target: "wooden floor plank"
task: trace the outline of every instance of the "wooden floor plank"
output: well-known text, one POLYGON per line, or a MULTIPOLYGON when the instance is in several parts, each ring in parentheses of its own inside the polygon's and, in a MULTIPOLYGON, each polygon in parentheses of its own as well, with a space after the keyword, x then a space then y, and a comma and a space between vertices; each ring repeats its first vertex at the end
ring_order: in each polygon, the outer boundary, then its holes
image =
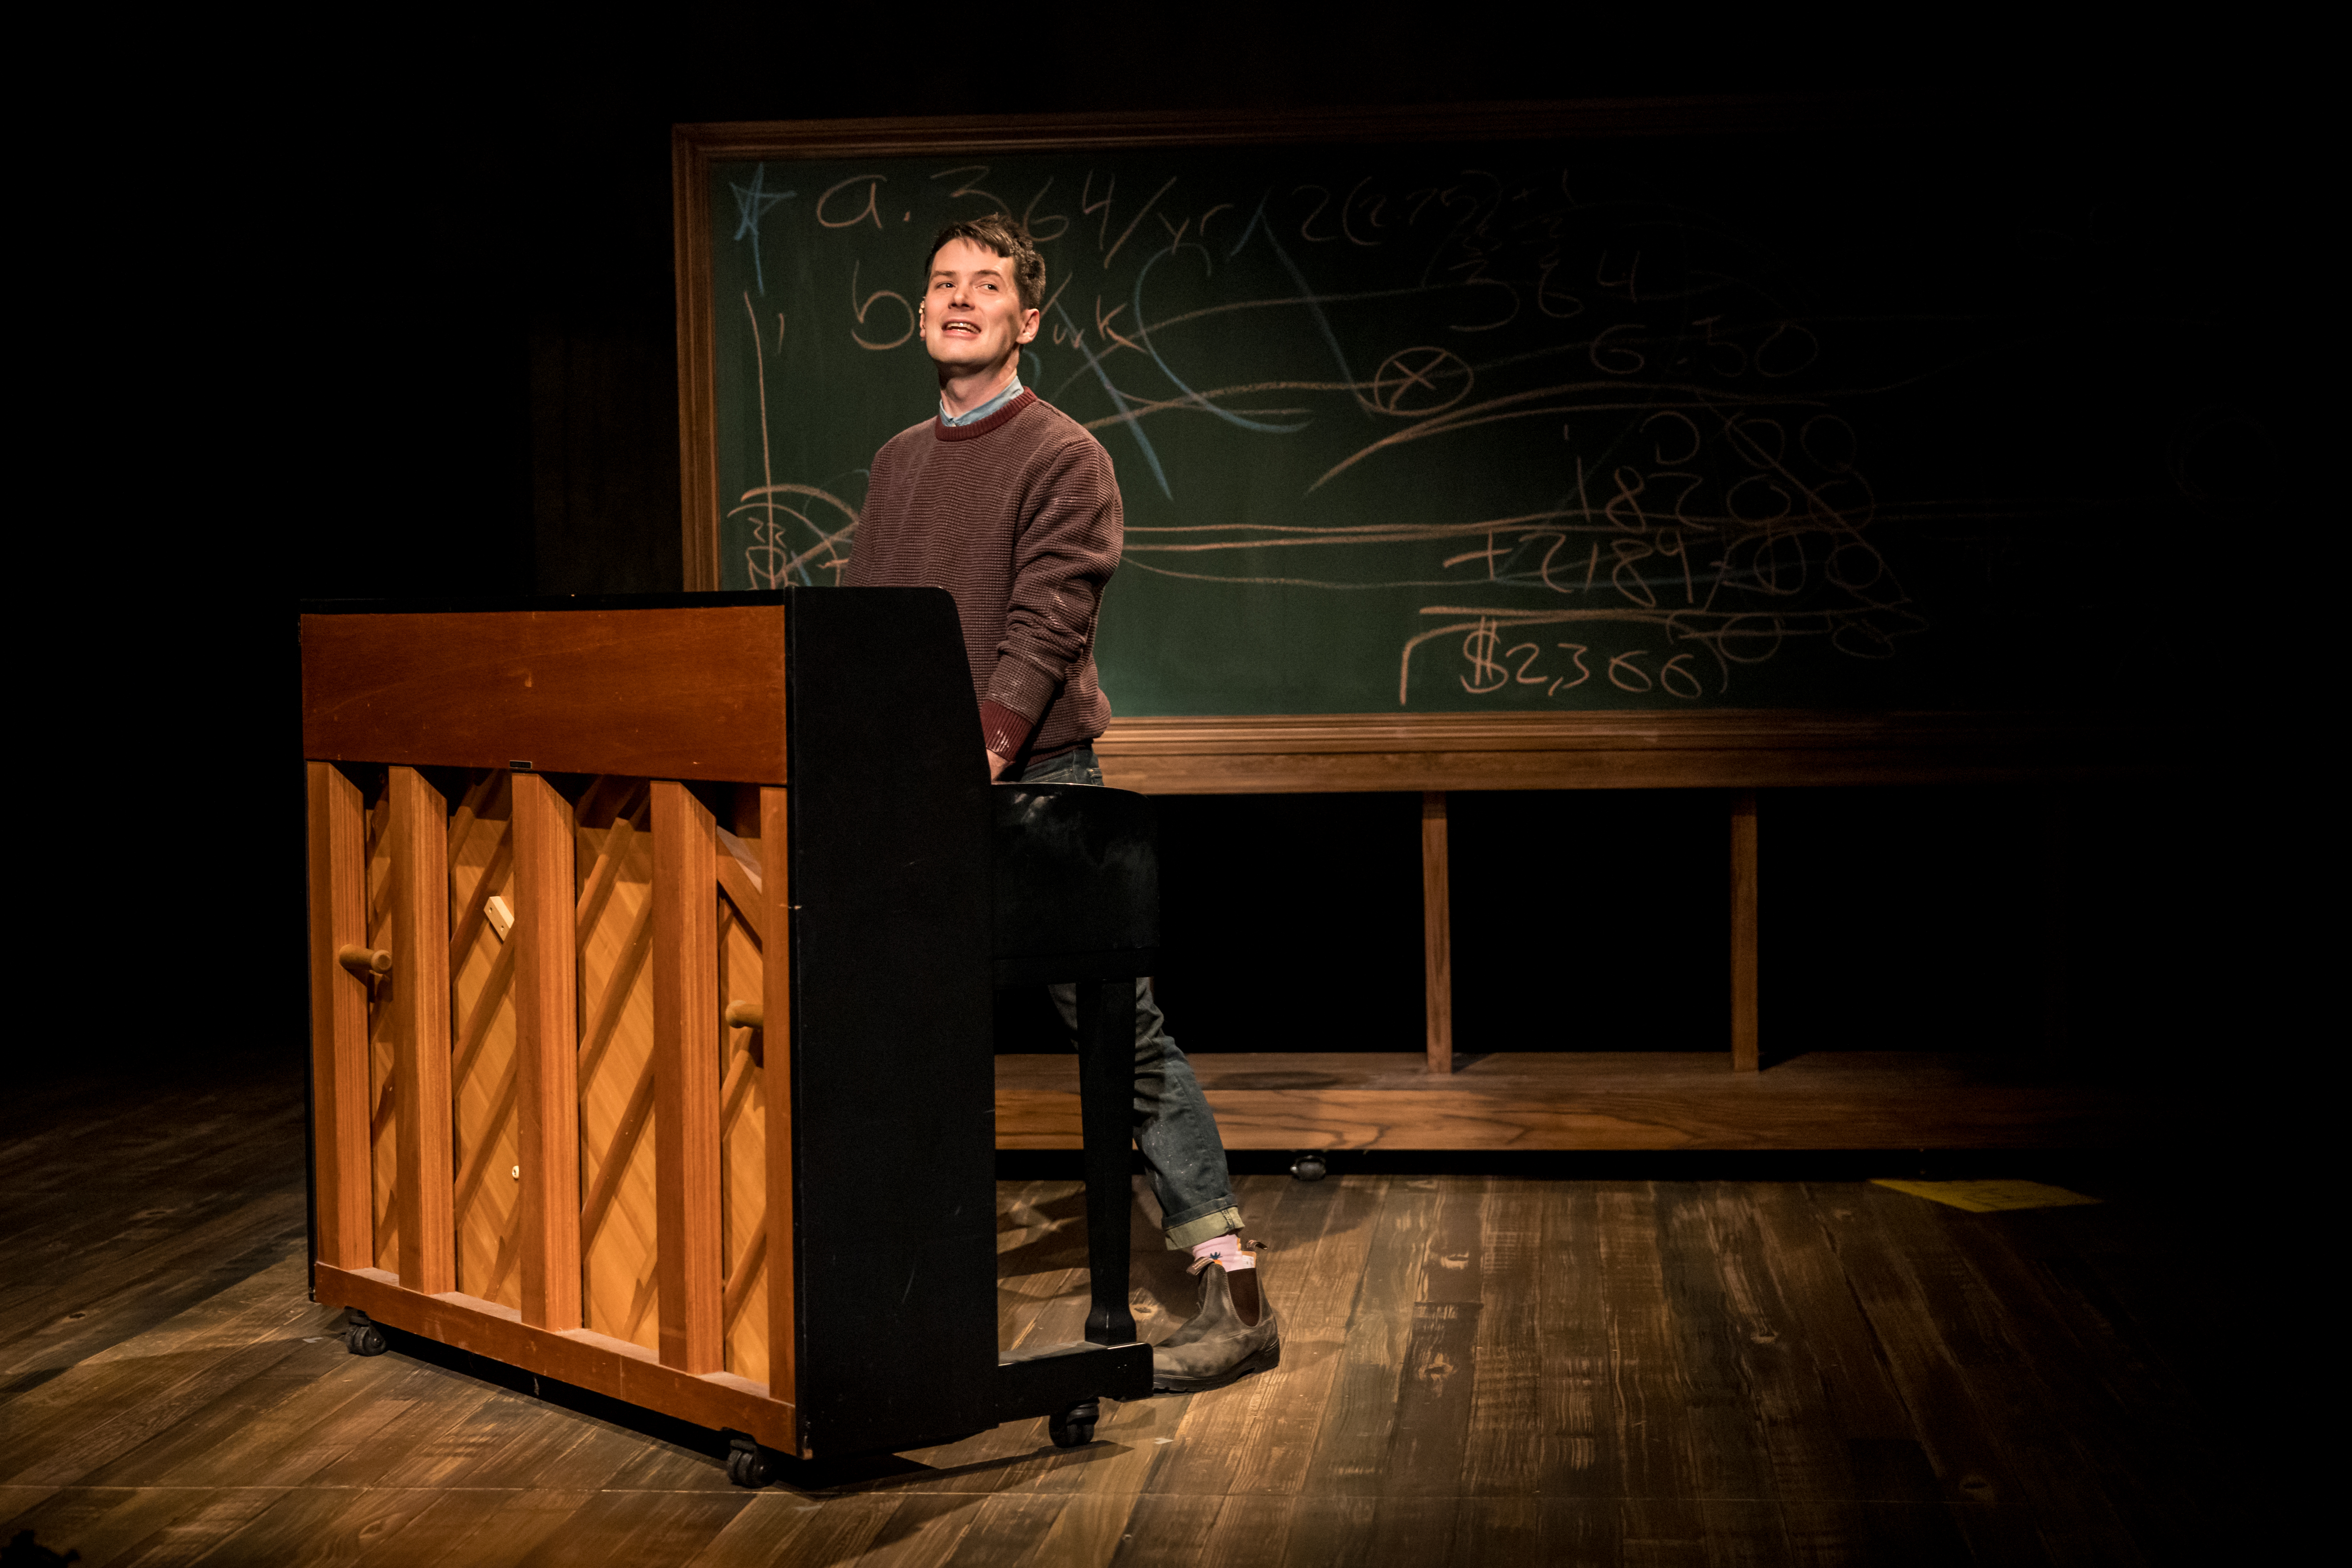
POLYGON ((36 1364, 64 1364, 99 1345, 163 1320, 215 1287, 215 1276, 268 1241, 295 1244, 304 1233, 299 1084, 267 1083, 190 1094, 163 1110, 140 1093, 115 1093, 101 1110, 84 1105, 10 1147, 0 1163, 0 1247, 13 1266, 0 1279, 0 1367, 12 1369, 0 1383, 36 1364))
POLYGON ((80 1479, 86 1486, 196 1486, 254 1483, 254 1454, 274 1446, 273 1439, 323 1420, 331 1405, 331 1385, 322 1382, 316 1354, 294 1351, 258 1375, 226 1390, 221 1396, 80 1479))
MULTIPOLYGON (((880 1500, 887 1505, 862 1535, 862 1542, 854 1556, 793 1558, 788 1561, 853 1562, 860 1568, 940 1568, 954 1552, 985 1498, 974 1493, 895 1493, 880 1500)), ((845 1522, 851 1530, 859 1530, 865 1521, 854 1519, 845 1522)))
POLYGON ((509 1441, 457 1478, 454 1484, 472 1489, 520 1491, 550 1485, 598 1490, 613 1489, 623 1470, 638 1460, 649 1440, 641 1433, 583 1415, 541 1407, 515 1424, 509 1441))
POLYGON ((1798 1328, 1811 1372, 1820 1381, 1835 1433, 1843 1440, 1910 1438, 1914 1429, 1913 1416, 1904 1405, 1874 1336, 1860 1309, 1817 1210, 1801 1185, 1792 1183, 1744 1183, 1745 1200, 1758 1226, 1766 1269, 1790 1323, 1798 1328))
POLYGON ((1689 1392, 1687 1378, 1678 1363, 1668 1313, 1664 1262, 1659 1254, 1655 1185, 1648 1183, 1599 1184, 1591 1248, 1601 1285, 1599 1310, 1608 1328, 1613 1449, 1620 1458, 1616 1480, 1621 1495, 1648 1499, 1687 1499, 1696 1495, 1699 1482, 1683 1432, 1689 1392))
POLYGON ((765 1568, 769 1564, 842 1564, 864 1561, 866 1551, 885 1527, 901 1500, 894 1493, 816 1497, 770 1490, 753 1497, 703 1549, 688 1562, 684 1568, 765 1568))
POLYGON ((1958 1368, 1990 1439, 2009 1460, 2006 1489, 1988 1477, 1961 1478, 1961 1489, 1979 1509, 2022 1503, 2045 1522, 2035 1532, 2054 1561, 2128 1561, 2131 1555, 2112 1480, 2134 1495, 2140 1490, 2130 1462, 2104 1476, 2101 1451, 2138 1447, 2136 1423, 2109 1421, 2105 1401, 2073 1371, 2083 1354, 2042 1305, 2038 1282, 2014 1264, 1997 1238, 2009 1215, 1968 1214, 1872 1187, 1858 1194, 1916 1281, 1922 1309, 1958 1368), (2076 1412, 2069 1422, 2051 1423, 2045 1414, 2055 1407, 2076 1412), (2006 1292, 1986 1280, 1986 1265, 2005 1278, 2006 1292), (1967 1375, 1978 1368, 1998 1369, 1998 1376, 1967 1375))
POLYGON ((1029 1555, 1023 1560, 1037 1568, 1095 1568, 1111 1562, 1131 1532, 1130 1526, 1140 1495, 1130 1489, 1087 1491, 1069 1496, 1029 1555))
POLYGON ((719 1492, 677 1492, 655 1490, 604 1490, 594 1493, 563 1525, 514 1562, 518 1568, 635 1568, 645 1564, 684 1563, 705 1551, 750 1501, 751 1494, 737 1489, 719 1492))
MULTIPOLYGON (((1951 1353, 1917 1276, 1878 1223, 1889 1212, 1879 1202, 1903 1195, 1858 1184, 1811 1187, 1810 1196, 1914 1423, 1917 1449, 1932 1468, 1936 1500, 1961 1505, 2017 1496, 2021 1489, 2017 1458, 2001 1440, 1970 1393, 1969 1376, 1951 1353)), ((1997 1563, 2041 1562, 2047 1557, 2017 1510, 1995 1506, 1961 1506, 1953 1512, 1976 1559, 1997 1563)), ((1901 1461, 1906 1442, 1857 1445, 1855 1451, 1886 1460, 1877 1476, 1857 1475, 1863 1496, 1909 1493, 1899 1500, 1915 1500, 1920 1494, 1901 1479, 1910 1468, 1901 1461)))
POLYGON ((1067 1500, 1060 1495, 1022 1492, 995 1492, 978 1500, 961 1536, 945 1561, 953 1568, 1020 1568, 1039 1561, 1038 1554, 1067 1500))
MULTIPOLYGON (((1391 1182, 1370 1224, 1370 1242, 1339 1355, 1333 1394, 1302 1491, 1308 1496, 1373 1495, 1380 1491, 1394 1432, 1399 1392, 1429 1237, 1443 1203, 1438 1178, 1391 1182)), ((1316 1529, 1340 1530, 1356 1513, 1342 1510, 1316 1529)), ((1307 1549, 1309 1542, 1293 1531, 1293 1551, 1307 1549)))
POLYGON ((123 1568, 173 1568, 202 1560, 290 1493, 286 1489, 227 1488, 202 1492, 199 1502, 158 1531, 105 1560, 109 1565, 119 1564, 123 1568))
POLYGON ((1781 1508, 1777 1500, 1715 1497, 1701 1500, 1697 1505, 1706 1562, 1781 1566, 1795 1561, 1784 1527, 1781 1508))
POLYGON ((1882 1564, 1916 1564, 1922 1568, 1957 1568, 1977 1561, 1954 1518, 1954 1508, 1931 1496, 1927 1500, 1915 1502, 1857 1500, 1784 1501, 1780 1508, 1782 1531, 1790 1547, 1791 1561, 1810 1568, 1878 1568, 1882 1564))
POLYGON ((1686 1497, 1637 1495, 1620 1500, 1616 1507, 1619 1561, 1632 1568, 1696 1568, 1711 1562, 1703 1504, 1686 1497))
POLYGON ((506 1568, 576 1530, 578 1516, 596 1494, 593 1490, 551 1486, 495 1491, 462 1490, 444 1493, 414 1523, 411 1533, 388 1542, 364 1562, 387 1565, 430 1561, 434 1568, 506 1568), (406 1548, 431 1541, 434 1553, 429 1560, 409 1553, 406 1548), (434 1516, 444 1513, 460 1528, 446 1530, 434 1516))
POLYGON ((107 1369, 121 1374, 100 1385, 89 1408, 101 1416, 88 1423, 25 1432, 11 1447, 31 1459, 9 1479, 19 1485, 68 1485, 133 1450, 249 1378, 261 1375, 300 1346, 299 1341, 266 1341, 226 1354, 189 1351, 164 1359, 163 1367, 123 1365, 107 1369))
POLYGON ((1286 1554, 1293 1497, 1289 1494, 1241 1494, 1222 1499, 1204 1537, 1200 1554, 1193 1561, 1202 1568, 1278 1568, 1286 1554))
POLYGON ((1555 1188, 1541 1207, 1540 1257, 1536 1284, 1539 1296, 1532 1316, 1539 1359, 1536 1426, 1528 1446, 1536 1471, 1529 1489, 1533 1496, 1596 1500, 1617 1496, 1623 1464, 1618 1447, 1612 1336, 1598 1247, 1601 1190, 1597 1184, 1577 1183, 1555 1188))
MULTIPOLYGON (((94 1565, 116 1562, 134 1548, 210 1507, 217 1495, 214 1489, 76 1487, 58 1490, 41 1489, 37 1500, 18 1510, 0 1500, 0 1510, 9 1515, 0 1528, 0 1541, 30 1531, 35 1543, 61 1555, 68 1550, 79 1552, 79 1562, 94 1565)), ((265 1500, 277 1495, 276 1489, 251 1489, 265 1500)))
MULTIPOLYGON (((1422 1253, 1397 1389, 1389 1451, 1382 1457, 1380 1491, 1389 1500, 1410 1497, 1451 1498, 1463 1491, 1471 1415, 1478 1373, 1477 1339, 1486 1285, 1483 1262, 1484 1181, 1474 1177, 1441 1177, 1438 1205, 1422 1253)), ((1450 1532, 1451 1509, 1410 1510, 1415 1540, 1443 1524, 1442 1533, 1450 1532)))
POLYGON ((292 1352, 305 1334, 321 1328, 327 1314, 300 1299, 301 1265, 285 1258, 120 1343, 107 1347, 0 1406, 0 1482, 64 1485, 112 1460, 292 1352))
POLYGON ((0 1331, 0 1381, 13 1381, 37 1367, 68 1365, 176 1314, 189 1305, 233 1285, 302 1245, 305 1219, 299 1194, 274 1194, 188 1225, 185 1231, 164 1239, 123 1246, 117 1255, 59 1268, 64 1276, 11 1303, 0 1331))
POLYGON ((1370 1568, 1413 1568, 1455 1561, 1453 1541, 1459 1502, 1454 1495, 1429 1494, 1410 1496, 1388 1495, 1380 1499, 1372 1517, 1370 1536, 1360 1560, 1370 1568))
POLYGON ((1682 1407, 1675 1415, 1676 1447, 1690 1458, 1681 1495, 1701 1499, 1760 1499, 1773 1496, 1761 1412, 1756 1407, 1738 1347, 1732 1342, 1736 1315, 1754 1319, 1752 1306, 1738 1300, 1738 1280, 1727 1280, 1705 1183, 1659 1183, 1651 1187, 1665 1331, 1682 1407))
POLYGON ((306 1484, 322 1488, 361 1488, 381 1486, 421 1454, 429 1454, 438 1443, 453 1438, 488 1405, 499 1391, 435 1367, 424 1367, 411 1386, 415 1396, 362 1443, 353 1445, 308 1477, 306 1484))
POLYGON ((720 1493, 730 1490, 722 1458, 716 1454, 639 1436, 631 1458, 604 1483, 605 1489, 720 1493))
MULTIPOLYGON (((1102 1400, 1094 1445, 1059 1454, 1060 1462, 1033 1469, 1029 1485, 1034 1490, 1120 1499, 1116 1506, 1102 1506, 1123 1516, 1144 1489, 1145 1481, 1163 1446, 1159 1439, 1174 1437, 1187 1413, 1183 1400, 1147 1398, 1134 1401, 1102 1400)), ((1102 1541, 1105 1562, 1118 1535, 1115 1529, 1102 1541)), ((1106 1517, 1085 1528, 1097 1534, 1109 1527, 1106 1517)), ((1055 1531, 1066 1530, 1057 1521, 1055 1531)))
POLYGON ((1373 1549, 1378 1498, 1370 1494, 1313 1490, 1291 1500, 1280 1562, 1283 1568, 1333 1568, 1337 1565, 1365 1563, 1373 1549))
POLYGON ((2049 1210, 1968 1216, 1983 1224, 1948 1224, 1945 1232, 1981 1283, 2005 1336, 2036 1385, 2011 1406, 2010 1420, 2032 1420, 2036 1409, 2063 1408, 2075 1414, 2064 1424, 2070 1445, 2110 1510, 2105 1528, 2086 1536, 2076 1556, 2122 1556, 2126 1519, 2147 1521, 2178 1542, 2218 1541, 2219 1521, 2200 1505, 2201 1482, 2227 1464, 2202 1407, 2176 1379, 2163 1373, 2087 1269, 2071 1266, 2090 1250, 2086 1226, 2079 1211, 2049 1210))
MULTIPOLYGON (((220 1560, 302 1567, 356 1563, 366 1560, 439 1563, 444 1541, 431 1538, 404 1542, 404 1550, 386 1557, 383 1552, 429 1509, 439 1494, 428 1489, 373 1487, 351 1489, 301 1489, 286 1491, 276 1502, 224 1536, 212 1553, 220 1560)), ((461 1521, 446 1515, 432 1521, 441 1530, 462 1534, 461 1521)))
POLYGON ((1452 1547, 1454 1561, 1465 1563, 1544 1564, 1548 1568, 1612 1568, 1622 1561, 1619 1514, 1614 1505, 1598 1506, 1586 1500, 1543 1495, 1507 1497, 1489 1495, 1459 1499, 1452 1547))
MULTIPOLYGON (((1109 1561, 1117 1568, 1195 1568, 1210 1556, 1211 1537, 1227 1500, 1222 1495, 1158 1493, 1142 1496, 1136 1502, 1116 1552, 1109 1561)), ((971 1558, 973 1568, 987 1568, 986 1559, 971 1558)))
POLYGON ((1472 1365, 1475 1370, 1461 1469, 1461 1490, 1467 1495, 1517 1498, 1536 1495, 1548 1461, 1550 1435, 1542 1429, 1541 1399, 1547 1327, 1542 1318, 1545 1190, 1528 1184, 1499 1181, 1490 1184, 1480 1214, 1481 1311, 1476 1324, 1472 1365))

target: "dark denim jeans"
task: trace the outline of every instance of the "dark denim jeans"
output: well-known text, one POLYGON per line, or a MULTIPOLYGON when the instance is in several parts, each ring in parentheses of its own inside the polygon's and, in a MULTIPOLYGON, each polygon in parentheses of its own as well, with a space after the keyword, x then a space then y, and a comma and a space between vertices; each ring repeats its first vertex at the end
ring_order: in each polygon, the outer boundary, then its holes
MULTIPOLYGON (((1233 1194, 1224 1150, 1213 1113, 1206 1104, 1188 1059, 1168 1033, 1148 978, 1137 980, 1135 1073, 1132 1111, 1134 1137, 1149 1166, 1170 1250, 1182 1250, 1243 1226, 1243 1217, 1233 1194)), ((1082 746, 1006 774, 1006 782, 1102 785, 1101 769, 1091 749, 1082 746)), ((1057 984, 1047 990, 1075 1043, 1076 1021, 1076 986, 1057 984)))

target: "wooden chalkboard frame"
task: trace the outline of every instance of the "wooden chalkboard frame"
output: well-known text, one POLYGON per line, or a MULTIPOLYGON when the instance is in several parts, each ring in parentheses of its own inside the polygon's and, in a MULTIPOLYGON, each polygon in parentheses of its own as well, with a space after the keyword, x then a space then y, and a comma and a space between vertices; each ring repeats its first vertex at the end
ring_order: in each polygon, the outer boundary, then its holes
MULTIPOLYGON (((1118 719, 1097 746, 1110 784, 1158 793, 1592 788, 1753 788, 1937 782, 2004 782, 2163 771, 2165 750, 2152 725, 2076 712, 1884 713, 1754 711, 1326 715, 1118 719)), ((715 162, 1364 142, 1563 140, 1888 126, 1921 112, 1884 94, 1461 105, 1179 114, 1167 112, 677 124, 672 133, 685 589, 704 593, 720 587, 715 321, 709 172, 715 162)))

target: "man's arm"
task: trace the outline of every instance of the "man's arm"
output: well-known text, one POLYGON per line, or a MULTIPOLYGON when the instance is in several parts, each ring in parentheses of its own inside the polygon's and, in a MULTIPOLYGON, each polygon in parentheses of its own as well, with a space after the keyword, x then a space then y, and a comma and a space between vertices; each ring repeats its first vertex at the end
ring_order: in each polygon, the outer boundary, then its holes
POLYGON ((997 662, 982 700, 982 726, 992 761, 992 778, 1003 772, 998 761, 1017 755, 1073 671, 1091 652, 1103 590, 1120 559, 1123 527, 1119 496, 1109 459, 1097 443, 1089 437, 1072 440, 1056 452, 1045 473, 1030 488, 1037 504, 1026 510, 1015 544, 1014 576, 997 662))

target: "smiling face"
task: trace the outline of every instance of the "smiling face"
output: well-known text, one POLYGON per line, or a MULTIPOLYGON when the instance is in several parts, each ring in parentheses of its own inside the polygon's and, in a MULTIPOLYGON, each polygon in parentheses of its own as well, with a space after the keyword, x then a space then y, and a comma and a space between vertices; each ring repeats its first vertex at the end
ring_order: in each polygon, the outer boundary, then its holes
POLYGON ((922 337, 926 349, 945 377, 1001 380, 1022 345, 1037 334, 1041 314, 1034 309, 1024 309, 1013 279, 1012 260, 970 240, 953 239, 933 256, 920 314, 922 337))

